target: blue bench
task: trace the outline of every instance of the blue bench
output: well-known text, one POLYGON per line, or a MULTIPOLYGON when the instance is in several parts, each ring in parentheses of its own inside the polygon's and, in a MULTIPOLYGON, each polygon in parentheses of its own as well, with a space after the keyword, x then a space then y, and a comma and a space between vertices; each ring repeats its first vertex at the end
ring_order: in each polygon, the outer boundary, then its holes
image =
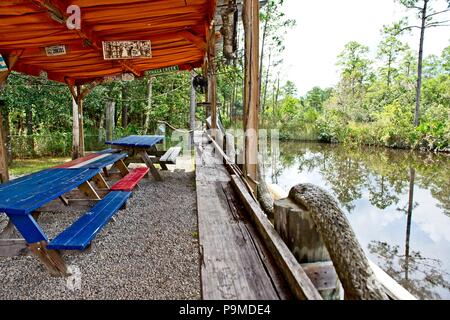
POLYGON ((126 202, 131 195, 131 192, 117 191, 112 191, 103 199, 94 206, 90 211, 85 214, 48 244, 47 248, 57 250, 84 250, 91 242, 100 231, 108 222, 115 213, 124 206, 126 202))

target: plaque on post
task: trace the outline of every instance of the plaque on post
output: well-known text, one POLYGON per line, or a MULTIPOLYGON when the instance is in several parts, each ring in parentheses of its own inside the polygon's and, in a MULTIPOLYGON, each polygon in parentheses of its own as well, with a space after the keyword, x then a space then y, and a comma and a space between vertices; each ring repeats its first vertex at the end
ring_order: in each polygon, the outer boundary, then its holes
POLYGON ((151 45, 151 40, 140 40, 138 41, 103 41, 103 52, 105 60, 124 59, 152 58, 151 45))

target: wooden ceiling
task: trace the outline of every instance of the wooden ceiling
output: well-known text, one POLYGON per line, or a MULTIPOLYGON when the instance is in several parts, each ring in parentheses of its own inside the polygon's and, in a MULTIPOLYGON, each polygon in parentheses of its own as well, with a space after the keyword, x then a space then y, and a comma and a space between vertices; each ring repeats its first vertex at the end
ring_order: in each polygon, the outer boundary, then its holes
POLYGON ((4 57, 19 56, 13 70, 37 76, 46 71, 48 79, 71 84, 81 84, 124 73, 132 73, 136 76, 143 76, 145 71, 178 65, 182 70, 202 66, 207 48, 206 42, 208 30, 216 9, 216 0, 4 0, 0 0, 0 52, 4 57), (128 60, 103 60, 102 42, 113 40, 152 40, 152 57, 128 60), (64 22, 70 15, 65 12, 69 5, 78 5, 81 9, 81 30, 69 30, 64 22), (65 44, 67 54, 59 56, 46 56, 45 47, 65 44), (62 20, 54 17, 63 17, 62 20))

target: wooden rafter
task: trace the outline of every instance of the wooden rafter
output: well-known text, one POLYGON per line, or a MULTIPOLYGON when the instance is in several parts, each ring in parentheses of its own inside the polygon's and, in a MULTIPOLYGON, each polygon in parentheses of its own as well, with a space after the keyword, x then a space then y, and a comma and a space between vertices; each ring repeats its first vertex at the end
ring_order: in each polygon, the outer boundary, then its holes
POLYGON ((189 30, 185 30, 177 33, 186 40, 196 45, 200 50, 205 51, 209 48, 208 47, 204 40, 200 37, 199 37, 194 34, 189 30))
MULTIPOLYGON (((50 15, 55 15, 61 18, 64 24, 69 15, 66 11, 70 4, 65 0, 31 0, 32 2, 37 4, 46 9, 50 11, 50 15)), ((94 31, 84 25, 80 30, 76 29, 72 30, 77 33, 82 40, 84 45, 90 46, 103 54, 103 51, 101 42, 95 35, 94 31)), ((118 62, 123 69, 134 74, 134 75, 138 77, 142 76, 142 74, 130 61, 118 60, 118 62)))
POLYGON ((8 70, 3 72, 0 72, 0 86, 5 83, 13 68, 16 64, 21 56, 23 52, 23 50, 17 50, 12 52, 6 57, 4 57, 8 68, 8 70))

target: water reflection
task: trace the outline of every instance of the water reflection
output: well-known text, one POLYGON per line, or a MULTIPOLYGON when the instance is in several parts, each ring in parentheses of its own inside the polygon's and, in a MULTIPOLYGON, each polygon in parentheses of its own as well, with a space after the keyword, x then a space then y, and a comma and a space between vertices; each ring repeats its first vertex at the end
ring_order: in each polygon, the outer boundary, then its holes
POLYGON ((310 182, 322 186, 334 195, 348 214, 349 219, 357 235, 367 254, 395 279, 418 297, 423 299, 450 298, 450 169, 450 156, 368 147, 355 149, 337 145, 289 142, 280 144, 279 157, 266 156, 265 171, 268 181, 279 185, 287 191, 294 185, 301 182, 310 182))

